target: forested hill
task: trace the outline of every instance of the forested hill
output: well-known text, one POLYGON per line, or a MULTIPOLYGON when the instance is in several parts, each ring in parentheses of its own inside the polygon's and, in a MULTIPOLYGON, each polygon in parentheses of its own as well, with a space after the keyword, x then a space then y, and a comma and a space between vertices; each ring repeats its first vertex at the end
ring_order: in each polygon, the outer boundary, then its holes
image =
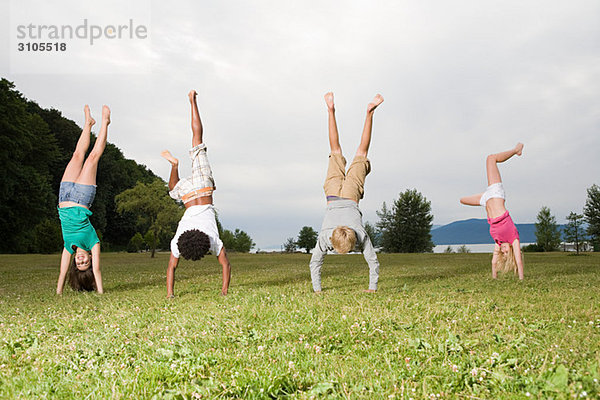
MULTIPOLYGON (((43 109, 36 103, 27 99, 15 89, 14 84, 2 78, 0 84, 0 253, 47 252, 59 251, 62 245, 60 226, 56 209, 60 180, 81 133, 81 128, 73 121, 62 116, 60 111, 53 109, 43 109)), ((126 159, 120 149, 108 143, 99 164, 97 179, 97 193, 92 208, 93 214, 91 221, 101 236, 103 249, 124 247, 135 233, 136 219, 132 216, 121 216, 115 212, 114 196, 131 187, 139 181, 148 183, 157 178, 152 171, 132 160, 126 159)), ((93 135, 90 150, 96 140, 93 135)))

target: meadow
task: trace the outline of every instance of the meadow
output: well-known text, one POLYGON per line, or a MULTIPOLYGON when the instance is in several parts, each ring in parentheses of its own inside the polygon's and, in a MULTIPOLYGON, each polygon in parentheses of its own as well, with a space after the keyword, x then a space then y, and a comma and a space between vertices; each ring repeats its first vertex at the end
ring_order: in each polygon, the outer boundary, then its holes
POLYGON ((524 283, 510 275, 491 280, 490 254, 380 254, 381 274, 378 294, 367 294, 368 271, 362 255, 328 256, 323 269, 323 294, 312 294, 308 269, 309 254, 231 254, 232 280, 229 296, 220 296, 220 268, 213 256, 195 263, 182 260, 176 274, 175 299, 166 299, 165 276, 168 254, 159 252, 153 260, 146 254, 104 253, 103 258, 104 295, 74 292, 67 286, 62 296, 54 295, 58 269, 59 255, 0 255, 0 397, 13 399, 50 398, 70 399, 145 398, 166 399, 227 398, 260 399, 278 398, 353 399, 439 399, 600 398, 600 254, 571 255, 563 253, 526 254, 524 283))

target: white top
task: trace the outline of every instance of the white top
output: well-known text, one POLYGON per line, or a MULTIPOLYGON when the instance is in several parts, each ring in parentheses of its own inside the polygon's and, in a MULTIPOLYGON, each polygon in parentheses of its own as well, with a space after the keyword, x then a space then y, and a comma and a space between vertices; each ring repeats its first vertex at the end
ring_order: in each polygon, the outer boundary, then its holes
POLYGON ((177 259, 181 256, 177 244, 179 238, 183 232, 193 229, 197 229, 207 234, 210 240, 210 250, 216 257, 220 254, 223 244, 219 237, 216 221, 214 207, 211 203, 206 205, 197 205, 187 208, 179 223, 174 237, 171 242, 171 252, 177 259))

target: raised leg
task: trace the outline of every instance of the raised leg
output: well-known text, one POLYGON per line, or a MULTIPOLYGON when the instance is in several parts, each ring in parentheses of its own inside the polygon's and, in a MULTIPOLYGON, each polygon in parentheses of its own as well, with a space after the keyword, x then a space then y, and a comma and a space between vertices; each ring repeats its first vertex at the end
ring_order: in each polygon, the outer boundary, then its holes
POLYGON ((334 97, 332 92, 329 92, 324 95, 325 101, 327 105, 328 111, 328 126, 329 140, 331 153, 342 154, 342 150, 339 141, 339 135, 335 115, 334 97))
POLYGON ((170 190, 174 190, 173 189, 179 180, 178 169, 178 159, 172 156, 168 150, 161 151, 161 156, 171 163, 171 169, 169 181, 168 185, 170 190))
POLYGON ((488 183, 488 186, 493 184, 502 182, 499 170, 496 163, 501 163, 506 161, 515 155, 522 155, 523 145, 522 143, 518 143, 513 149, 499 153, 493 154, 488 156, 486 160, 486 167, 488 183))
POLYGON ((480 204, 480 200, 483 193, 478 193, 480 194, 475 194, 470 196, 462 197, 460 200, 461 203, 465 205, 475 206, 479 206, 480 204))
POLYGON ((369 149, 371 138, 373 117, 374 111, 384 100, 380 94, 377 94, 374 98, 372 102, 368 104, 366 117, 360 143, 356 153, 357 156, 361 156, 366 157, 369 149))
POLYGON ((83 129, 71 159, 65 169, 61 182, 64 181, 75 182, 80 174, 85 156, 90 143, 90 139, 91 127, 95 124, 95 120, 91 116, 89 106, 85 104, 84 108, 85 120, 83 129))
POLYGON ((107 130, 110 123, 110 108, 104 104, 102 114, 102 125, 98 134, 96 141, 92 150, 88 156, 84 164, 80 174, 76 181, 78 183, 88 185, 95 185, 96 183, 97 166, 101 156, 105 148, 107 139, 107 130))
POLYGON ((203 143, 203 128, 198 109, 196 99, 197 94, 195 90, 191 90, 188 95, 190 101, 191 109, 191 126, 193 134, 192 145, 194 147, 202 143, 203 143))

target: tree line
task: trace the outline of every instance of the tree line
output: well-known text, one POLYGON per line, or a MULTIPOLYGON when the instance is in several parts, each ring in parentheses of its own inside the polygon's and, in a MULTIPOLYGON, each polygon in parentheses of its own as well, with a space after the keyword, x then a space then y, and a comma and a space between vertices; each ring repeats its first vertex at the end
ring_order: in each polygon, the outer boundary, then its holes
MULTIPOLYGON (((2 78, 0 82, 0 159, 2 167, 0 171, 0 253, 51 253, 59 251, 63 244, 57 210, 57 204, 60 182, 65 168, 71 157, 82 130, 75 122, 63 116, 59 110, 42 108, 35 102, 27 99, 17 90, 12 82, 2 78)), ((143 247, 151 249, 153 255, 156 248, 167 249, 184 209, 182 203, 178 204, 169 197, 166 183, 145 166, 125 158, 121 150, 108 142, 99 163, 97 178, 97 190, 92 209, 91 222, 96 229, 104 250, 124 250, 137 251, 143 247)), ((221 237, 227 249, 235 251, 249 251, 255 244, 248 234, 238 229, 230 231, 219 225, 221 237)), ((95 137, 93 133, 89 149, 93 148, 95 137)))
POLYGON ((549 208, 545 206, 541 208, 537 216, 535 227, 536 243, 525 247, 524 250, 543 252, 560 250, 560 245, 564 242, 573 243, 577 254, 581 250, 590 246, 596 251, 600 251, 600 187, 594 183, 587 191, 587 198, 582 213, 571 212, 566 217, 567 222, 562 233, 554 216, 549 208))

